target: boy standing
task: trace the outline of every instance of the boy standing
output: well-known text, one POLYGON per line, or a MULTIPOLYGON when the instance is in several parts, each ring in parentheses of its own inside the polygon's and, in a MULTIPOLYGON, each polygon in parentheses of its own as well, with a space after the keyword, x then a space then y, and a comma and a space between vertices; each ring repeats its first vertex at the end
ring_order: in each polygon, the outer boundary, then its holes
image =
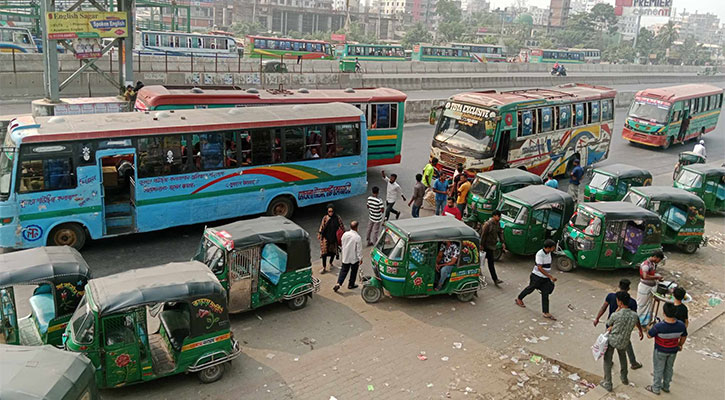
MULTIPOLYGON (((609 309, 608 320, 617 309, 618 309, 617 298, 618 293, 628 293, 629 291, 631 282, 627 279, 620 280, 617 292, 610 293, 606 296, 604 304, 601 307, 593 323, 595 327, 600 323, 600 319, 606 310, 609 309)), ((634 353, 633 348, 630 342, 626 350, 632 370, 640 369, 643 365, 636 361, 636 357, 634 353)), ((629 295, 627 308, 632 311, 637 312, 637 302, 629 295)))
POLYGON ((684 288, 678 286, 674 289, 673 293, 675 310, 675 318, 680 321, 684 323, 686 327, 689 327, 689 321, 688 308, 682 302, 686 296, 686 292, 684 288))
POLYGON ((682 350, 684 344, 687 338, 687 329, 684 323, 676 319, 676 307, 672 304, 666 303, 663 307, 665 317, 663 321, 656 324, 648 331, 647 336, 655 339, 653 357, 653 384, 646 386, 646 390, 658 395, 663 391, 666 393, 670 393, 670 384, 673 374, 673 367, 678 352, 682 350))

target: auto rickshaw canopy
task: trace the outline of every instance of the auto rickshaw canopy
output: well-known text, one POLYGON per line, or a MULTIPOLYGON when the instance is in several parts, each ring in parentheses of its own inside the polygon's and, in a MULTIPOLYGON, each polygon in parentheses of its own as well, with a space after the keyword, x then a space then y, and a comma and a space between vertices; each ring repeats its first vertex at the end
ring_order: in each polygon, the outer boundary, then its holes
POLYGON ((499 184, 504 186, 516 184, 541 184, 542 180, 541 177, 530 172, 515 168, 509 168, 507 169, 495 170, 478 173, 477 176, 480 179, 484 179, 496 181, 499 184))
POLYGON ((725 176, 725 167, 723 167, 711 164, 691 164, 682 168, 690 170, 702 175, 708 175, 725 176))
POLYGON ((652 177, 650 172, 644 169, 626 164, 621 163, 618 163, 595 168, 593 172, 601 172, 608 175, 619 178, 625 179, 629 178, 642 177, 652 177))
POLYGON ((226 304, 226 292, 215 276, 205 264, 196 261, 170 263, 159 266, 130 270, 116 274, 90 280, 86 287, 86 291, 91 293, 93 300, 98 312, 101 316, 115 313, 139 306, 178 301, 184 301, 205 297, 219 304, 226 304))
POLYGON ((562 204, 563 215, 572 215, 574 208, 574 201, 571 195, 560 190, 547 186, 540 186, 528 186, 506 194, 504 196, 509 197, 523 204, 531 206, 534 209, 544 208, 553 204, 562 204))
POLYGON ((580 204, 580 208, 586 209, 590 209, 602 215, 608 221, 619 221, 642 220, 645 222, 653 223, 660 227, 660 217, 655 213, 628 202, 616 201, 610 202, 597 202, 580 204))
POLYGON ((631 187, 630 190, 646 197, 653 201, 663 201, 690 206, 693 206, 697 208, 704 209, 705 207, 704 201, 696 195, 688 191, 679 188, 660 186, 647 186, 643 187, 631 187))
POLYGON ((80 354, 61 350, 49 345, 43 346, 20 346, 0 345, 0 357, 2 364, 0 371, 0 399, 7 400, 52 399, 65 400, 90 399, 98 399, 97 392, 95 388, 94 368, 89 359, 80 354), (91 397, 82 397, 88 388, 91 397))
POLYGON ((0 254, 0 287, 5 287, 17 284, 39 284, 48 282, 54 284, 69 282, 86 281, 91 278, 89 266, 77 250, 69 246, 41 247, 9 253, 0 254))
POLYGON ((473 229, 461 221, 449 216, 429 216, 431 217, 413 218, 401 220, 389 221, 386 224, 392 227, 407 238, 408 242, 442 241, 449 240, 460 240, 465 239, 479 241, 479 234, 473 229))
POLYGON ((684 151, 686 152, 681 152, 678 157, 680 161, 688 161, 694 163, 698 163, 696 162, 700 161, 704 162, 705 158, 701 155, 697 153, 690 151, 684 151))

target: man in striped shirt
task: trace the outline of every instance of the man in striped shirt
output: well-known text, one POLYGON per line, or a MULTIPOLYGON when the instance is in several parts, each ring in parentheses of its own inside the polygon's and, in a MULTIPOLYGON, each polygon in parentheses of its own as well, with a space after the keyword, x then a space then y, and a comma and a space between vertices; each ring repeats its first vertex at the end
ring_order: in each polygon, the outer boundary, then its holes
POLYGON ((683 322, 676 319, 676 308, 673 304, 667 303, 663 305, 663 311, 665 316, 664 321, 657 323, 648 331, 647 336, 655 339, 653 358, 653 384, 646 387, 645 389, 655 394, 659 395, 661 390, 669 394, 670 390, 670 384, 673 374, 673 366, 678 352, 681 351, 688 335, 686 326, 683 322))
POLYGON ((383 200, 379 198, 379 187, 375 186, 372 189, 372 195, 367 198, 367 206, 369 213, 369 220, 366 233, 366 242, 367 246, 372 246, 374 241, 378 240, 383 220, 383 214, 385 207, 383 200))

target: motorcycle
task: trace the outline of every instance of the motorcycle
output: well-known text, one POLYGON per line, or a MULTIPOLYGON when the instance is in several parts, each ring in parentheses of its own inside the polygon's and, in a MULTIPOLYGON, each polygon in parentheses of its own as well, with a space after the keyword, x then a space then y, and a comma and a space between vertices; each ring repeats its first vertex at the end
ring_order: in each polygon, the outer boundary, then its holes
POLYGON ((567 73, 564 67, 562 66, 561 65, 558 69, 556 68, 552 68, 551 73, 550 71, 551 75, 562 76, 567 76, 567 73))

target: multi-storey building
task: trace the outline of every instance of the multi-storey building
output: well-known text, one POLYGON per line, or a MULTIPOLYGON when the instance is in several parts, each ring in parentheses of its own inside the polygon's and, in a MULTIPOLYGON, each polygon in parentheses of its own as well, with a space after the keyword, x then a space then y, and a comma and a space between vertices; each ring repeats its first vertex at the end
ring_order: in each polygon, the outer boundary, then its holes
POLYGON ((568 21, 571 0, 550 0, 550 7, 551 12, 549 20, 549 26, 551 27, 558 28, 565 27, 568 21))
POLYGON ((550 10, 547 8, 543 8, 532 6, 528 8, 527 13, 531 15, 533 19, 533 24, 536 26, 549 26, 550 10))

